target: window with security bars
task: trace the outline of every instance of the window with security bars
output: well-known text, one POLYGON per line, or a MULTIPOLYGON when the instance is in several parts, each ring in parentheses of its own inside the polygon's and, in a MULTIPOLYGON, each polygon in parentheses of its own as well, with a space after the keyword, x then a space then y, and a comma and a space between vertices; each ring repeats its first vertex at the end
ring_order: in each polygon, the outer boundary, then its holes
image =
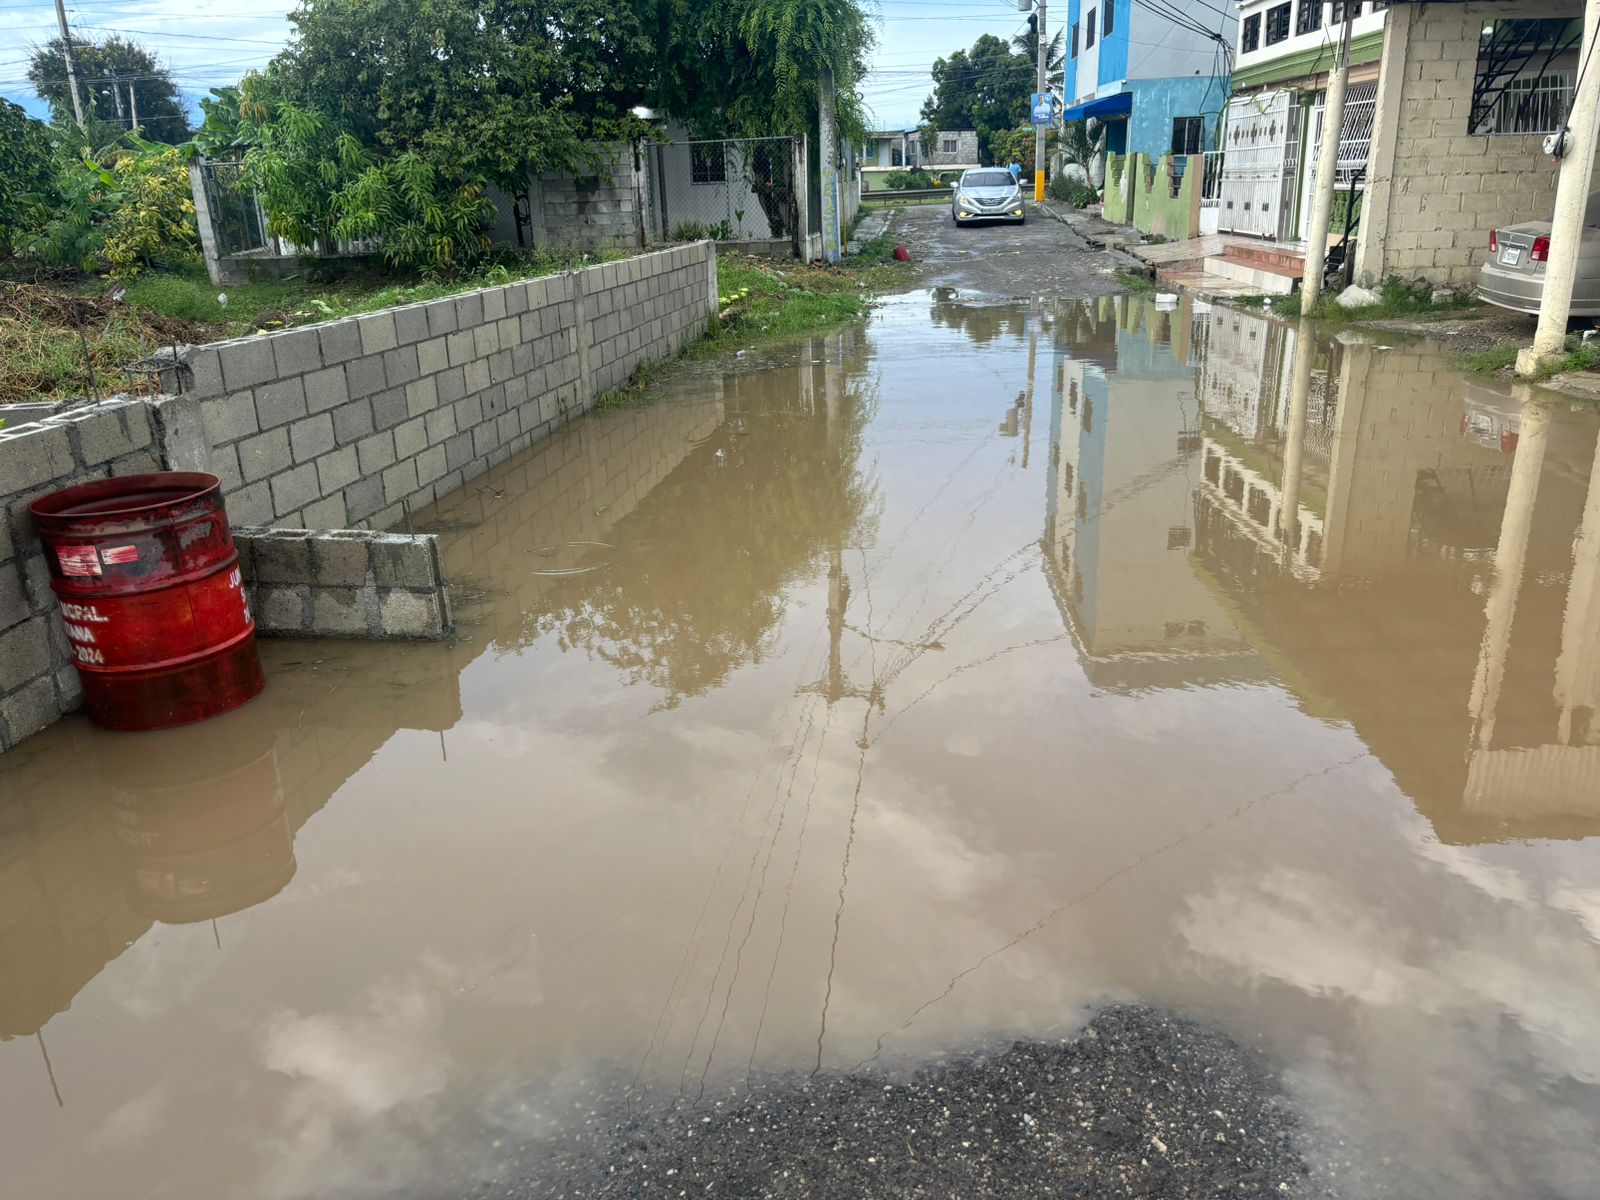
POLYGON ((1284 3, 1268 10, 1266 14, 1265 39, 1267 45, 1272 45, 1287 39, 1289 35, 1292 4, 1284 3))
POLYGON ((1204 153, 1204 134, 1202 118, 1197 116, 1173 118, 1171 152, 1175 155, 1187 155, 1204 153))
POLYGON ((1185 549, 1191 545, 1192 537, 1192 530, 1186 526, 1172 526, 1167 530, 1167 550, 1185 549))
POLYGON ((1259 13, 1246 17, 1242 25, 1241 52, 1252 52, 1260 48, 1261 23, 1261 17, 1259 13))
POLYGON ((1296 34, 1307 34, 1320 28, 1322 23, 1322 0, 1298 0, 1295 28, 1296 34))
MULTIPOLYGON (((1345 4, 1339 0, 1335 0, 1331 7, 1330 18, 1330 24, 1335 25, 1341 24, 1345 19, 1345 4)), ((1358 0, 1353 4, 1350 20, 1354 20, 1362 15, 1363 4, 1358 0)))
POLYGON ((1506 84, 1486 116, 1472 132, 1477 135, 1545 133, 1560 129, 1565 121, 1572 97, 1572 79, 1563 73, 1540 76, 1514 79, 1506 84))
POLYGON ((727 173, 725 144, 721 142, 708 142, 691 144, 691 184, 721 184, 727 182, 727 173))

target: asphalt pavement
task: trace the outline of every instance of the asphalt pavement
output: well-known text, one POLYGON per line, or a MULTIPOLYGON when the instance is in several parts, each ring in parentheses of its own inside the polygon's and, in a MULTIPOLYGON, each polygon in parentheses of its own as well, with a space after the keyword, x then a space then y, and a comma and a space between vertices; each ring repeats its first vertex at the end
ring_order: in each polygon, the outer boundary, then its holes
POLYGON ((1036 297, 1093 297, 1126 291, 1116 272, 1140 266, 1122 252, 1094 248, 1066 224, 1030 204, 1024 225, 997 223, 956 227, 948 205, 908 205, 895 213, 889 229, 910 250, 913 260, 920 265, 926 286, 951 288, 975 297, 1007 298, 1036 297))

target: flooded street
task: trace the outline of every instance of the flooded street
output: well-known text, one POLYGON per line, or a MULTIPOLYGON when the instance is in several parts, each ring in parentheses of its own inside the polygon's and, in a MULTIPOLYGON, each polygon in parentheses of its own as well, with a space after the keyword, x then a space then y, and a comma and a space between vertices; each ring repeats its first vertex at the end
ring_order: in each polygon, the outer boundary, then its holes
POLYGON ((1589 1197, 1600 1165, 1600 421, 1455 374, 1429 347, 1334 339, 1315 345, 1304 401, 1293 394, 1294 328, 1190 300, 1165 313, 1143 298, 979 304, 944 290, 893 298, 862 327, 688 367, 654 388, 651 406, 593 414, 414 519, 440 535, 461 630, 442 645, 264 642, 268 691, 248 708, 198 727, 134 737, 64 720, 0 760, 0 1148, 6 1197, 295 1198, 557 1194, 574 1153, 606 1154, 616 1116, 735 1102, 748 1086, 866 1072, 889 1083, 943 1057, 1073 1036, 1105 1002, 1137 1002, 1227 1034, 1278 1074, 1299 1116, 1308 1183, 1347 1197, 1589 1197))

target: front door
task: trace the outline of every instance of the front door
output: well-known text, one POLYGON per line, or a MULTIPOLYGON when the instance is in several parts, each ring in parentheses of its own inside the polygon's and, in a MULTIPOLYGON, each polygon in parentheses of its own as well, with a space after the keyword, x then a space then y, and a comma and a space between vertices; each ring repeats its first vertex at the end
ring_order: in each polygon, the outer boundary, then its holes
POLYGON ((1269 238, 1279 237, 1286 193, 1292 202, 1293 189, 1284 187, 1286 178, 1293 169, 1298 137, 1292 126, 1298 115, 1291 92, 1277 91, 1236 96, 1229 101, 1225 128, 1219 228, 1223 231, 1269 238))

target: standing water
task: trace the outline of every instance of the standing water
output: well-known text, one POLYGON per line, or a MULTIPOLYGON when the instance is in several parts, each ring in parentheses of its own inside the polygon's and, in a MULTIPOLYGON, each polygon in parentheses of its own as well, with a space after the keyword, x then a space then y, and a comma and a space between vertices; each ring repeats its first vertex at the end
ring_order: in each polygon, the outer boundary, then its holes
POLYGON ((131 737, 66 720, 0 760, 0 1159, 6 1197, 327 1197, 555 1194, 552 1146, 600 1145, 607 1114, 713 1110, 762 1082, 863 1072, 892 1081, 944 1056, 1074 1035, 1100 1003, 1134 1000, 1231 1036, 1272 1068, 1300 1116, 1307 1165, 1342 1195, 1590 1197, 1600 1164, 1600 422, 1457 375, 1430 349, 1350 341, 1313 346, 1308 388, 1294 389, 1294 329, 1199 302, 1165 313, 1139 299, 989 305, 921 293, 885 304, 866 326, 679 373, 641 409, 593 414, 415 519, 439 533, 462 627, 446 644, 266 643, 267 692, 250 707, 199 727, 131 737))

